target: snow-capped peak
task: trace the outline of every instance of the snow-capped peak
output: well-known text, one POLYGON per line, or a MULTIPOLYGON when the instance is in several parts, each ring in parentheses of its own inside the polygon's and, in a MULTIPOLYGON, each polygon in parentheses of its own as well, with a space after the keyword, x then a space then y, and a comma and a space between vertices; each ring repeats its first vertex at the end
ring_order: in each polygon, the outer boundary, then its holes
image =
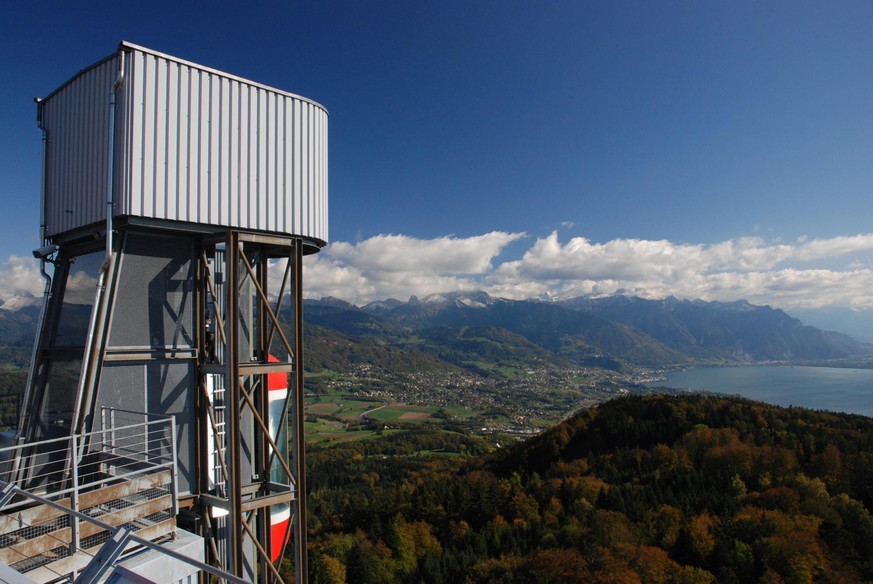
POLYGON ((17 290, 11 298, 7 299, 0 305, 0 309, 11 311, 17 311, 27 307, 33 306, 39 303, 39 299, 29 292, 22 290, 17 290))

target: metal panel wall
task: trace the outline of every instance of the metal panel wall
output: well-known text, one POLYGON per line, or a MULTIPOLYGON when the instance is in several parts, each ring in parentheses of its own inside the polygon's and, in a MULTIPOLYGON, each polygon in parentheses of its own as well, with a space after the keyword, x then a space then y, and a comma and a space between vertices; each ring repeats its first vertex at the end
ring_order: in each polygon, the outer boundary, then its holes
POLYGON ((109 349, 156 351, 161 354, 183 353, 195 350, 194 287, 194 247, 190 238, 178 238, 127 231, 124 246, 113 309, 113 313, 124 316, 112 322, 109 338, 109 349))
MULTIPOLYGON (((327 111, 307 99, 123 42, 120 49, 125 52, 125 76, 119 92, 115 214, 298 235, 326 243, 328 182, 327 161, 327 111)), ((109 96, 118 71, 118 55, 84 71, 48 98, 45 107, 50 146, 46 173, 57 178, 46 188, 47 209, 51 209, 48 233, 53 235, 105 219, 105 194, 107 181, 109 96), (75 166, 65 161, 72 156, 75 166)))
POLYGON ((103 61, 74 77, 45 100, 42 110, 42 124, 46 131, 45 199, 44 203, 46 228, 49 235, 60 233, 103 220, 106 216, 106 195, 108 174, 110 91, 118 73, 117 56, 103 61))
POLYGON ((196 412, 195 402, 196 372, 195 364, 190 360, 155 359, 151 360, 116 362, 107 362, 104 367, 99 389, 95 398, 94 429, 103 429, 100 424, 101 408, 114 408, 132 412, 141 412, 153 416, 174 416, 177 431, 176 437, 178 484, 180 493, 197 492, 195 460, 196 421, 193 412, 196 412))

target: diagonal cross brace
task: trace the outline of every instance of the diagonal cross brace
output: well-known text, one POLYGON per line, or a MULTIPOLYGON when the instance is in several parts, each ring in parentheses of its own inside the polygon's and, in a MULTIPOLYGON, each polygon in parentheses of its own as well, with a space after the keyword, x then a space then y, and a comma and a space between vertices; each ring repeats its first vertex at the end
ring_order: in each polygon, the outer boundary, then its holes
POLYGON ((127 545, 129 537, 131 533, 127 528, 121 527, 115 531, 111 537, 101 548, 81 573, 79 577, 75 580, 75 584, 89 584, 96 583, 105 575, 107 571, 113 567, 114 563, 122 553, 127 545))

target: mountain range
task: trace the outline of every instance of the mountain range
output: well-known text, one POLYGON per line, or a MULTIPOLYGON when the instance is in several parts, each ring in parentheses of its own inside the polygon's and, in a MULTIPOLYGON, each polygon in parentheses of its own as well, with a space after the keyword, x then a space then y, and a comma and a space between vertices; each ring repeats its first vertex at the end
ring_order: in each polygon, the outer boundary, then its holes
POLYGON ((870 353, 870 347, 843 334, 821 330, 804 324, 780 310, 743 301, 729 303, 680 300, 675 298, 652 300, 622 296, 597 298, 583 297, 557 302, 502 299, 478 292, 432 295, 407 301, 389 300, 372 303, 359 307, 334 298, 306 301, 305 318, 308 325, 328 328, 355 340, 410 346, 410 339, 451 346, 464 339, 490 337, 487 341, 493 344, 497 335, 505 350, 508 345, 523 349, 527 357, 580 364, 658 366, 693 364, 842 359, 870 353))
MULTIPOLYGON (((307 369, 315 370, 344 368, 351 363, 370 363, 385 368, 428 369, 453 366, 481 373, 501 368, 595 366, 611 369, 629 366, 657 367, 706 363, 734 363, 772 361, 813 361, 850 358, 873 353, 871 346, 848 336, 811 327, 779 310, 742 301, 728 303, 672 299, 650 300, 628 296, 582 297, 564 301, 508 300, 477 292, 430 295, 405 301, 390 299, 359 306, 334 298, 306 300, 304 311, 307 340, 307 369)), ((21 366, 27 364, 40 304, 34 297, 17 296, 0 307, 0 360, 21 366)))

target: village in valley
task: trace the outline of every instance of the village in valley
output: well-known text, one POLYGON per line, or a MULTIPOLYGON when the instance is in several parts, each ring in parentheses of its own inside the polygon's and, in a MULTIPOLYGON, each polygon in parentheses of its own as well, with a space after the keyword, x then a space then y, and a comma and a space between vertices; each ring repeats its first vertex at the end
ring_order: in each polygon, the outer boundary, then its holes
POLYGON ((386 372, 369 364, 360 364, 343 373, 327 372, 309 376, 306 396, 307 442, 342 441, 362 437, 375 430, 393 430, 413 424, 429 423, 480 434, 504 433, 522 436, 535 434, 582 409, 593 406, 615 396, 628 393, 650 393, 643 383, 658 379, 662 371, 634 367, 629 373, 596 368, 547 369, 526 369, 509 376, 484 376, 455 371, 386 372))

